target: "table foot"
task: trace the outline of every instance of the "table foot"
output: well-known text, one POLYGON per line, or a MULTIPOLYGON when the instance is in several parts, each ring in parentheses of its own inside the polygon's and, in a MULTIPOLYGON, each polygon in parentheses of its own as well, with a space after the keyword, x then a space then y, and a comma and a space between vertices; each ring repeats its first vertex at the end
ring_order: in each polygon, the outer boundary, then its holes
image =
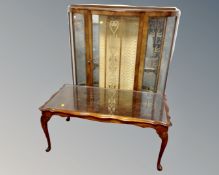
POLYGON ((44 151, 49 152, 51 150, 51 146, 49 147, 44 151))
POLYGON ((70 121, 70 117, 68 117, 67 116, 66 121, 70 121))
POLYGON ((159 164, 158 166, 157 164, 157 169, 158 171, 162 171, 162 169, 163 169, 161 164, 159 164))
POLYGON ((42 112, 41 121, 41 125, 47 140, 48 146, 46 150, 44 151, 49 152, 51 149, 51 143, 48 129, 48 125, 47 124, 50 119, 51 119, 52 115, 52 113, 50 112, 42 112))
POLYGON ((157 164, 157 169, 158 171, 162 171, 163 168, 162 167, 161 162, 162 156, 166 147, 168 140, 168 129, 163 127, 164 128, 159 128, 155 131, 157 131, 157 133, 161 139, 162 141, 159 154, 157 164))

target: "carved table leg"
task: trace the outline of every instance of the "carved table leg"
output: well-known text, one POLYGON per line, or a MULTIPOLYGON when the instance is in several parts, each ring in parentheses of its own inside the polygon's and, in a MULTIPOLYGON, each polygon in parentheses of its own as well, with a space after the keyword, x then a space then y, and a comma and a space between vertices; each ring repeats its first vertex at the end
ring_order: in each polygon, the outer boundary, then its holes
POLYGON ((52 113, 50 112, 42 112, 41 123, 42 128, 45 134, 47 140, 48 146, 46 150, 46 152, 49 152, 51 149, 51 143, 49 134, 48 129, 48 128, 47 124, 50 119, 51 119, 52 115, 52 113))
POLYGON ((157 133, 161 139, 162 141, 159 154, 157 164, 157 170, 162 171, 162 167, 161 162, 162 156, 167 144, 168 140, 168 128, 164 127, 160 127, 156 129, 157 133))
POLYGON ((66 121, 70 121, 70 117, 68 117, 67 116, 66 121))

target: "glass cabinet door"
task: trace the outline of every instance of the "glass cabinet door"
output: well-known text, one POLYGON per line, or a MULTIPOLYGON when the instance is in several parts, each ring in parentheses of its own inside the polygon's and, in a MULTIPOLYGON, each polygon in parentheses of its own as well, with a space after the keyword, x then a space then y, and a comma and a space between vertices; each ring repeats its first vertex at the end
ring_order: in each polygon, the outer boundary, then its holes
POLYGON ((93 29, 93 65, 94 84, 101 87, 110 88, 133 89, 134 82, 135 66, 137 46, 138 35, 139 21, 139 17, 110 16, 101 15, 92 15, 93 29))

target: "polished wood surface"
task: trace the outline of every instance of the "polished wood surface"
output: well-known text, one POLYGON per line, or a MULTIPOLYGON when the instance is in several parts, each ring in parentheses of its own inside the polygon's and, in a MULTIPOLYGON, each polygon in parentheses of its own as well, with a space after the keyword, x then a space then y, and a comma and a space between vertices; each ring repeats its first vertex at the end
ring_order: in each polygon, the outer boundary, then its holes
POLYGON ((143 128, 145 124, 157 124, 165 126, 169 126, 170 124, 169 119, 166 114, 164 110, 164 103, 163 96, 159 94, 146 92, 126 90, 110 89, 101 88, 88 86, 82 86, 66 84, 46 103, 40 108, 41 111, 60 112, 71 115, 83 116, 85 119, 87 115, 88 116, 98 119, 114 119, 118 120, 122 122, 134 122, 139 123, 143 128))
POLYGON ((80 86, 76 85, 66 84, 49 99, 44 105, 40 107, 42 114, 41 121, 41 125, 45 134, 47 140, 48 146, 46 150, 48 153, 51 149, 51 143, 47 124, 53 115, 57 115, 61 117, 66 117, 66 121, 70 121, 70 117, 74 117, 91 120, 102 122, 113 123, 129 124, 139 126, 145 128, 147 127, 155 129, 162 141, 157 163, 157 168, 160 172, 162 170, 161 161, 162 156, 168 141, 168 129, 171 125, 169 113, 169 109, 166 102, 166 97, 159 94, 147 92, 127 90, 109 89, 102 88, 89 86, 80 86))

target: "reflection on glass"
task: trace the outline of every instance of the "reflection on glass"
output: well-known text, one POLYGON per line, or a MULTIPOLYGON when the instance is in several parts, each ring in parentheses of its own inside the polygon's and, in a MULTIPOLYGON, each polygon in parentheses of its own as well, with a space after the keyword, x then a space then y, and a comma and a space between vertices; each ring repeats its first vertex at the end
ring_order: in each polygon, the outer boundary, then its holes
POLYGON ((74 15, 73 23, 74 29, 74 37, 75 45, 74 43, 75 49, 75 54, 76 70, 76 74, 77 84, 81 85, 85 85, 86 83, 86 64, 85 45, 85 39, 84 22, 84 15, 82 14, 77 13, 75 14, 74 15))

